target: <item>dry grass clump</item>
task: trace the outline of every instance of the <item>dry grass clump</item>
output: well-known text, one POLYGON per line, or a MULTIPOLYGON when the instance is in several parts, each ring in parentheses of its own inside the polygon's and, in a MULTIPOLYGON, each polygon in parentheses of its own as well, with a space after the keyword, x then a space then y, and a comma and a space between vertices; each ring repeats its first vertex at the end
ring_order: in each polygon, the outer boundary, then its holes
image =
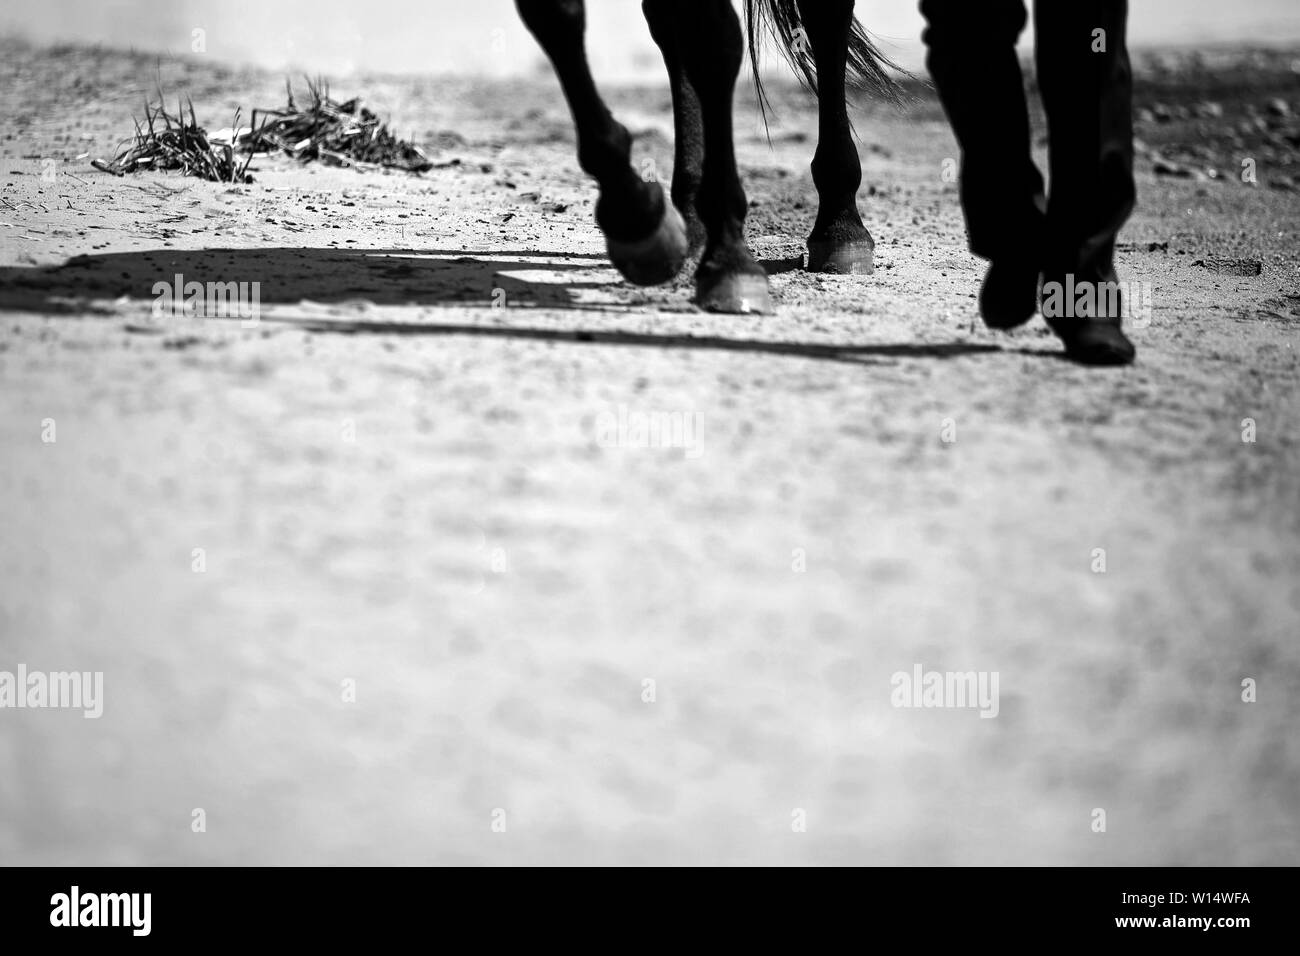
POLYGON ((310 103, 304 108, 297 107, 292 90, 286 81, 287 106, 278 110, 253 110, 253 125, 257 129, 248 136, 249 148, 258 151, 279 150, 300 161, 316 160, 343 166, 366 165, 420 172, 432 168, 433 164, 420 148, 411 142, 398 139, 376 114, 361 105, 357 96, 342 103, 330 97, 327 84, 321 79, 314 83, 308 80, 310 103), (263 117, 262 125, 258 125, 258 115, 263 117))
MULTIPOLYGON (((135 119, 136 131, 134 138, 108 163, 96 159, 91 162, 97 168, 119 176, 144 170, 177 171, 215 182, 247 183, 252 181, 248 168, 252 158, 251 151, 240 163, 235 144, 212 140, 204 129, 197 125, 193 105, 190 101, 188 120, 178 98, 176 115, 170 114, 165 107, 160 93, 157 107, 146 100, 144 107, 144 122, 135 119)), ((233 129, 239 130, 240 111, 236 109, 233 129)))
POLYGON ((341 103, 331 98, 325 81, 307 81, 311 101, 300 109, 286 81, 287 104, 283 109, 254 110, 251 127, 240 127, 241 110, 237 109, 231 128, 211 134, 197 124, 192 102, 188 102, 188 118, 178 99, 176 115, 168 112, 160 89, 157 106, 146 100, 143 120, 135 120, 136 134, 110 162, 92 160, 93 167, 119 176, 146 170, 177 171, 211 181, 227 183, 252 183, 249 166, 257 152, 281 152, 302 162, 316 161, 358 168, 395 168, 417 173, 430 169, 434 164, 416 144, 399 138, 370 110, 362 106, 358 97, 341 103))

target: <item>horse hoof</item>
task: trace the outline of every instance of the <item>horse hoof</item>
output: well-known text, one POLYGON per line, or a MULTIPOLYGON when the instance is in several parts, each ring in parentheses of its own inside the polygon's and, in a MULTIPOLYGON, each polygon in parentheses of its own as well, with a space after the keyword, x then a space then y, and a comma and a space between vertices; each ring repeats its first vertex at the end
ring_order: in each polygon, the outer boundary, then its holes
POLYGON ((658 285, 672 280, 680 272, 688 256, 688 237, 686 225, 681 215, 671 202, 664 200, 664 213, 655 231, 645 239, 630 241, 607 239, 608 255, 615 267, 629 282, 641 286, 658 285))
POLYGON ((743 273, 726 273, 714 278, 697 280, 696 305, 710 312, 734 314, 766 314, 774 311, 766 275, 743 273))
POLYGON ((874 243, 867 241, 838 242, 808 240, 808 271, 822 273, 848 275, 871 275, 874 271, 874 243))

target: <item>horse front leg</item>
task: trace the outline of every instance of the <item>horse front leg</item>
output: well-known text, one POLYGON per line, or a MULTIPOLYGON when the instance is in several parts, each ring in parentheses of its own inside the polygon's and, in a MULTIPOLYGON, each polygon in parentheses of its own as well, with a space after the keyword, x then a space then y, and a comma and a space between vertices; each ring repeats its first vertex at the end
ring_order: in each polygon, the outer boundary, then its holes
POLYGON ((743 33, 730 0, 673 0, 673 26, 676 34, 678 55, 687 80, 698 97, 704 133, 704 156, 701 179, 696 196, 696 208, 707 233, 704 251, 696 273, 696 304, 709 311, 729 313, 764 313, 773 311, 766 273, 753 257, 743 237, 748 204, 736 165, 733 137, 732 109, 735 84, 743 54, 743 33))
POLYGON ((596 179, 600 192, 595 211, 596 221, 605 236, 610 259, 624 277, 637 285, 652 285, 670 281, 681 269, 689 253, 685 223, 658 183, 644 181, 631 167, 631 133, 614 119, 597 91, 585 53, 585 8, 583 0, 515 0, 522 20, 551 60, 574 119, 578 143, 578 159, 583 170, 596 179))
POLYGON ((819 212, 808 242, 808 271, 847 274, 871 274, 874 269, 874 242, 859 214, 856 197, 863 173, 847 112, 846 81, 849 42, 854 19, 854 0, 798 0, 799 10, 817 70, 819 105, 819 143, 810 169, 819 195, 819 212))

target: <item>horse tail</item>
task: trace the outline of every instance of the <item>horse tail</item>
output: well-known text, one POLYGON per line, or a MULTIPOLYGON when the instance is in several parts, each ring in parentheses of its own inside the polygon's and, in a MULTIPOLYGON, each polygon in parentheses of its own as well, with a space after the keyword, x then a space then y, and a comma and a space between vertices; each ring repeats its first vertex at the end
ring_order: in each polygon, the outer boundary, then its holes
MULTIPOLYGON (((803 28, 796 0, 745 0, 744 6, 750 59, 760 106, 765 120, 770 104, 760 76, 761 42, 764 31, 770 33, 804 87, 816 94, 818 87, 816 65, 806 33, 803 28)), ((849 86, 877 95, 898 106, 903 102, 902 90, 892 72, 905 73, 883 53, 856 18, 852 25, 848 48, 847 79, 849 86)))

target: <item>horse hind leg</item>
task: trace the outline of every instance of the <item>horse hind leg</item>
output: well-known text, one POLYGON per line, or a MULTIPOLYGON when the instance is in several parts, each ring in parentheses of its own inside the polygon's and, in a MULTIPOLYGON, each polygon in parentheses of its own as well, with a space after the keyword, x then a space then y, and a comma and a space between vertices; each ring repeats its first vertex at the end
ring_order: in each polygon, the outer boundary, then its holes
POLYGON ((817 70, 819 103, 819 142, 811 167, 819 198, 819 214, 808 240, 808 271, 850 274, 871 274, 874 269, 874 241, 859 215, 856 196, 862 177, 861 164, 847 114, 846 79, 849 40, 853 22, 854 0, 798 0, 798 8, 817 70))
POLYGON ((600 192, 595 211, 597 223, 605 235, 610 259, 626 279, 638 285, 654 285, 673 280, 687 259, 688 241, 685 223, 658 183, 644 181, 631 167, 631 134, 613 118, 597 90, 585 55, 585 8, 583 0, 515 0, 521 18, 551 60, 573 115, 577 133, 579 162, 584 171, 596 179, 600 192))
POLYGON ((671 192, 673 203, 686 221, 691 256, 700 256, 706 243, 707 232, 696 208, 696 202, 703 175, 704 149, 704 128, 699 98, 684 69, 674 26, 675 7, 674 0, 643 0, 642 8, 653 38, 660 49, 669 75, 674 115, 674 159, 671 192))
POLYGON ((733 137, 732 106, 735 84, 743 54, 743 33, 730 0, 672 0, 672 22, 683 72, 698 97, 704 135, 702 175, 694 203, 707 233, 705 247, 695 275, 697 306, 710 311, 729 313, 765 313, 773 310, 766 273, 754 259, 744 239, 744 223, 748 205, 736 164, 733 137))

